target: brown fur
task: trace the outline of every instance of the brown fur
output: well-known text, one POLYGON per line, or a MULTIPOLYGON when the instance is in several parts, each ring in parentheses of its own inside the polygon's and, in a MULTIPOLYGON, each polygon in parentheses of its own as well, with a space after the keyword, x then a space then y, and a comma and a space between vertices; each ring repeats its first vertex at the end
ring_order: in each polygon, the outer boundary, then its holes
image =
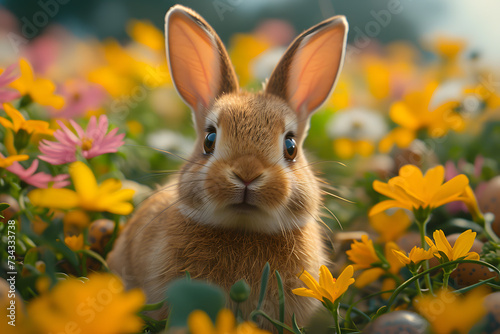
MULTIPOLYGON (((166 285, 175 278, 182 277, 188 270, 193 278, 202 279, 219 285, 227 290, 239 279, 245 278, 252 288, 252 296, 241 307, 245 318, 256 307, 261 273, 266 262, 282 275, 286 297, 286 322, 290 323, 291 315, 295 314, 300 324, 305 324, 318 302, 312 299, 295 296, 290 291, 303 285, 296 275, 305 269, 315 277, 320 266, 328 262, 323 243, 323 232, 318 224, 321 201, 319 182, 306 160, 302 147, 307 131, 307 120, 303 113, 311 114, 314 110, 293 110, 286 94, 287 89, 296 89, 314 93, 314 87, 287 87, 289 67, 297 49, 305 36, 332 24, 333 19, 327 20, 298 37, 271 78, 267 90, 260 93, 249 93, 238 91, 233 70, 223 46, 212 28, 196 12, 181 6, 174 6, 167 16, 167 25, 189 30, 188 36, 193 36, 194 48, 209 56, 211 51, 220 58, 216 65, 204 62, 190 61, 195 70, 172 76, 177 87, 182 86, 195 115, 194 119, 198 135, 193 152, 177 178, 142 204, 124 228, 108 258, 109 267, 123 278, 128 288, 140 287, 145 291, 149 303, 159 302, 164 296, 166 285), (205 66, 218 66, 223 76, 213 79, 218 88, 215 96, 203 85, 191 85, 197 78, 194 73, 216 73, 215 68, 205 66), (294 161, 285 160, 283 141, 291 133, 295 136, 298 152, 294 161), (216 129, 215 150, 209 154, 204 154, 205 127, 216 129), (207 48, 206 40, 215 42, 207 48), (201 105, 207 101, 211 101, 209 106, 201 105)), ((272 276, 269 282, 268 294, 263 310, 276 319, 278 311, 278 293, 276 279, 272 276)), ((178 51, 174 45, 167 45, 170 61, 182 60, 188 44, 177 39, 183 47, 178 51)), ((161 319, 168 314, 164 308, 153 315, 161 319)), ((322 92, 315 100, 327 99, 327 94, 322 92)), ((334 78, 328 78, 328 84, 333 86, 334 78)), ((270 322, 263 322, 266 328, 271 328, 270 322)), ((345 22, 339 18, 340 26, 345 22)))

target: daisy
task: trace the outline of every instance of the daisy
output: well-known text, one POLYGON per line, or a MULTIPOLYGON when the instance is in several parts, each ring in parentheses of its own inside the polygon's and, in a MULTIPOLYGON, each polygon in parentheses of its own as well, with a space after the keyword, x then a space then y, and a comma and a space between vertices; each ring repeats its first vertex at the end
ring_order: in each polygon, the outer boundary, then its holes
POLYGON ((57 121, 61 128, 55 131, 54 136, 58 141, 56 142, 44 140, 39 144, 39 149, 43 154, 38 158, 54 165, 58 165, 73 162, 77 160, 77 152, 80 151, 84 158, 89 159, 107 153, 112 153, 117 152, 118 147, 124 144, 122 140, 125 134, 117 134, 118 128, 113 129, 108 134, 108 120, 105 115, 101 115, 97 123, 96 116, 92 116, 85 132, 75 121, 69 120, 76 134, 69 129, 62 121, 57 121))
MULTIPOLYGON (((16 175, 23 181, 28 184, 32 185, 38 188, 63 188, 71 183, 66 180, 70 177, 68 174, 64 174, 53 176, 44 172, 35 173, 39 165, 39 160, 34 160, 30 166, 26 169, 17 161, 13 162, 9 167, 5 167, 6 170, 16 175)), ((0 159, 4 157, 0 154, 0 159)))
POLYGON ((14 90, 4 87, 6 86, 15 80, 20 76, 14 72, 17 70, 17 64, 12 64, 2 71, 0 70, 1 74, 0 75, 0 101, 2 103, 11 101, 20 97, 20 93, 14 90))

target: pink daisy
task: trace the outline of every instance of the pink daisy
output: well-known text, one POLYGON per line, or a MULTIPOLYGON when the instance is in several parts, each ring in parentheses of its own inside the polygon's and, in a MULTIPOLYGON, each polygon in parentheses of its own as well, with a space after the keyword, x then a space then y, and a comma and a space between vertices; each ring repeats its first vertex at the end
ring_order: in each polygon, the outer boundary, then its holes
MULTIPOLYGON (((31 166, 26 169, 18 162, 14 162, 11 166, 4 168, 14 174, 15 174, 23 181, 38 188, 49 188, 49 186, 53 188, 62 188, 69 185, 71 183, 66 180, 70 176, 67 174, 63 174, 55 176, 42 172, 35 173, 39 165, 39 160, 34 160, 31 165, 31 166)), ((0 152, 0 157, 4 158, 3 156, 0 152)))
POLYGON ((0 78, 0 103, 9 102, 20 97, 20 93, 15 90, 4 87, 13 81, 17 79, 20 75, 15 73, 17 65, 17 63, 9 66, 1 73, 0 78))
POLYGON ((74 120, 69 120, 76 133, 72 132, 62 121, 57 121, 61 128, 55 131, 53 135, 58 141, 54 142, 46 140, 42 141, 39 146, 39 150, 44 154, 38 158, 54 165, 58 165, 73 162, 77 160, 77 150, 80 150, 84 158, 89 159, 107 153, 115 153, 119 147, 125 143, 122 140, 126 134, 121 134, 117 135, 118 127, 107 133, 108 127, 108 120, 105 115, 101 115, 97 124, 96 116, 92 116, 85 132, 74 120))

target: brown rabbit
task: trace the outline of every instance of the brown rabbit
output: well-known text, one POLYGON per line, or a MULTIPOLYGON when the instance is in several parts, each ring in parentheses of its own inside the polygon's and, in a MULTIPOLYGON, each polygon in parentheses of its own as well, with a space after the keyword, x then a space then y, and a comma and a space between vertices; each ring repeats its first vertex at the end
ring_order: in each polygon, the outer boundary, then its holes
MULTIPOLYGON (((310 115, 330 96, 343 62, 348 25, 344 17, 338 16, 326 20, 301 34, 290 46, 275 69, 262 92, 250 93, 239 90, 237 78, 221 40, 205 20, 191 9, 176 4, 166 15, 166 45, 170 71, 178 93, 191 108, 198 137, 192 154, 175 181, 143 203, 128 223, 108 258, 110 268, 123 277, 128 288, 141 287, 147 295, 149 304, 160 301, 164 296, 167 283, 189 272, 193 278, 208 280, 228 290, 238 279, 245 278, 252 288, 250 299, 241 306, 245 317, 256 307, 261 273, 266 262, 282 276, 287 299, 286 320, 290 324, 291 315, 295 314, 299 323, 304 324, 317 305, 313 299, 292 295, 291 290, 302 286, 296 275, 305 269, 313 275, 328 261, 321 228, 318 223, 321 199, 319 182, 305 158, 302 145, 307 134, 310 115)), ((278 293, 276 281, 271 278, 264 311, 277 319, 278 307, 278 293)), ((166 318, 167 309, 155 313, 156 318, 166 318)))

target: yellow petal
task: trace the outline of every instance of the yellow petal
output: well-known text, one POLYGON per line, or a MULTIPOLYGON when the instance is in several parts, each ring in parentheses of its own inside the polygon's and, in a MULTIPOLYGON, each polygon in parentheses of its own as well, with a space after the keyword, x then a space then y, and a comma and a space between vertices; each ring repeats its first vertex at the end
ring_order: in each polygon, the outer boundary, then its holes
MULTIPOLYGON (((387 278, 383 280, 381 290, 384 291, 394 290, 396 287, 396 283, 394 279, 390 278, 387 278)), ((393 293, 389 292, 381 295, 382 298, 385 299, 389 299, 392 294, 393 293)))
POLYGON ((355 286, 359 288, 362 288, 371 283, 377 280, 380 276, 384 274, 386 272, 381 268, 371 268, 373 269, 368 269, 362 272, 360 276, 358 276, 355 282, 355 286))
POLYGON ((472 260, 480 260, 480 257, 478 253, 474 252, 470 252, 465 258, 465 259, 472 260))
POLYGON ((453 247, 452 254, 452 258, 450 258, 450 260, 454 260, 467 255, 473 245, 476 236, 476 232, 471 232, 473 231, 469 229, 461 234, 457 239, 453 247))
POLYGON ((352 140, 348 138, 340 138, 333 141, 333 147, 336 154, 342 159, 351 159, 354 155, 355 151, 354 144, 352 140))
POLYGON ((429 237, 425 236, 425 239, 427 243, 429 246, 429 247, 433 248, 431 247, 436 247, 433 241, 429 237))
POLYGON ((118 203, 120 204, 115 204, 114 206, 106 208, 104 211, 108 211, 108 212, 120 215, 126 215, 130 214, 133 210, 134 208, 132 204, 130 203, 118 203))
POLYGON ((396 257, 402 264, 407 265, 411 263, 410 258, 403 252, 405 251, 400 251, 393 249, 392 251, 393 253, 396 257))
POLYGON ((43 207, 62 209, 68 209, 76 207, 79 203, 79 199, 76 193, 69 189, 62 189, 49 188, 45 189, 36 189, 28 193, 28 197, 33 205, 43 207))
POLYGON ((188 325, 189 329, 192 334, 215 334, 215 329, 209 316, 203 311, 199 310, 194 310, 196 311, 191 312, 188 318, 188 325))
POLYGON ((424 192, 425 192, 432 195, 436 193, 440 186, 443 184, 444 176, 445 170, 444 172, 444 167, 440 165, 436 166, 436 167, 429 169, 426 173, 424 177, 424 192))
POLYGON ((226 309, 221 309, 218 314, 216 321, 216 325, 217 333, 230 333, 234 330, 235 326, 235 318, 233 314, 230 310, 226 309))
POLYGON ((408 107, 406 103, 399 101, 394 103, 393 103, 390 109, 390 116, 393 121, 399 125, 405 128, 410 129, 418 129, 420 122, 416 116, 408 107))
POLYGON ((433 207, 435 208, 455 200, 462 194, 469 183, 467 176, 460 174, 447 182, 441 186, 432 198, 431 202, 433 207))
POLYGON ((321 295, 314 293, 312 290, 304 288, 296 288, 298 289, 293 289, 292 292, 293 293, 299 296, 310 297, 315 298, 319 300, 321 300, 321 295))
MULTIPOLYGON (((339 298, 348 288, 348 287, 355 282, 354 278, 352 278, 354 271, 353 267, 354 266, 350 265, 344 269, 335 282, 332 294, 334 298, 335 299, 339 298)), ((333 303, 336 300, 332 300, 333 303)))
POLYGON ((31 67, 27 60, 22 57, 19 62, 21 76, 10 84, 10 88, 11 87, 19 91, 21 95, 25 95, 29 92, 33 85, 34 79, 33 72, 31 67))
POLYGON ((320 268, 319 281, 319 285, 325 289, 330 292, 334 290, 335 281, 331 273, 326 266, 322 265, 320 268))
POLYGON ((375 149, 374 145, 371 141, 365 140, 358 140, 355 146, 356 148, 356 150, 361 156, 366 157, 371 156, 373 153, 375 149))
POLYGON ((373 206, 369 212, 369 216, 372 216, 391 208, 397 207, 400 208, 404 208, 412 211, 412 207, 408 205, 408 204, 393 200, 385 200, 373 206))
POLYGON ((395 192, 393 187, 388 184, 375 180, 373 183, 373 189, 381 194, 393 199, 401 202, 405 202, 407 198, 403 196, 398 192, 395 192))
POLYGON ((0 158, 0 168, 5 168, 11 166, 14 162, 19 161, 24 161, 29 159, 29 156, 24 154, 22 155, 15 155, 9 156, 5 158, 0 158))
POLYGON ((299 279, 304 283, 305 283, 308 288, 313 291, 316 295, 320 296, 321 294, 319 290, 319 286, 318 282, 306 271, 304 269, 300 275, 299 274, 299 279))
POLYGON ((437 230, 433 232, 433 237, 436 244, 437 250, 440 251, 444 252, 451 261, 452 257, 452 248, 443 231, 441 230, 437 230))
POLYGON ((11 118, 13 126, 13 131, 18 132, 22 125, 25 121, 25 119, 19 111, 10 105, 4 102, 3 107, 3 108, 9 117, 11 118))
POLYGON ((69 168, 69 172, 75 188, 77 194, 81 197, 82 201, 86 202, 90 202, 95 199, 98 193, 98 186, 94 175, 88 166, 82 162, 78 161, 71 164, 69 168))

